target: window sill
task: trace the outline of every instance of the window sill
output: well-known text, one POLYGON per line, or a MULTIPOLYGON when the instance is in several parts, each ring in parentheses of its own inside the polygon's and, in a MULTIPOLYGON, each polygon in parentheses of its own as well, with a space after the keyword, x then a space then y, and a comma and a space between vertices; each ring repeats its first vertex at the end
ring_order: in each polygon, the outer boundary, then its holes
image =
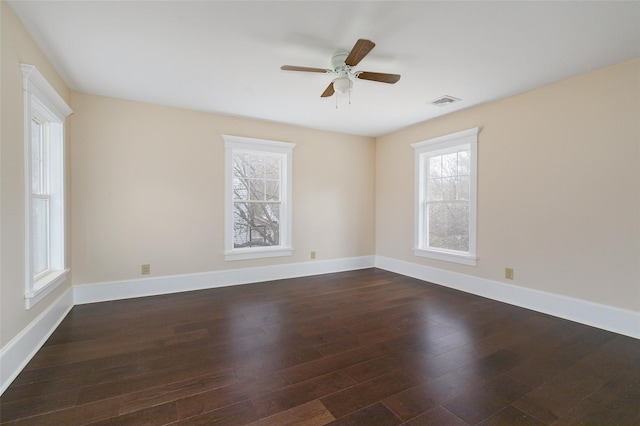
POLYGON ((436 250, 431 249, 413 248, 414 255, 424 257, 445 261, 467 265, 472 266, 476 266, 477 261, 477 257, 466 254, 457 253, 452 251, 436 250))
POLYGON ((225 252, 225 260, 229 261, 242 260, 261 258, 292 256, 293 249, 289 247, 268 247, 266 248, 252 248, 238 249, 225 252))
POLYGON ((53 271, 43 276, 33 283, 33 290, 25 293, 25 297, 26 309, 30 309, 43 299, 56 288, 65 281, 70 269, 68 268, 64 270, 53 271))

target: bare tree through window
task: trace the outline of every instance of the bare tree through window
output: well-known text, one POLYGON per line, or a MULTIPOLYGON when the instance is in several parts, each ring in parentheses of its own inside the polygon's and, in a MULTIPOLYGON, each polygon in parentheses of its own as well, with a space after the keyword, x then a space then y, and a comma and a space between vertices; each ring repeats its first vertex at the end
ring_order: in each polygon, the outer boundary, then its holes
POLYGON ((278 246, 280 242, 281 193, 280 188, 283 156, 276 154, 268 154, 248 152, 239 152, 233 155, 233 198, 234 202, 233 225, 233 242, 234 248, 239 248, 261 246, 278 246))
POLYGON ((428 225, 425 229, 428 233, 429 247, 441 248, 450 250, 469 251, 469 205, 470 183, 470 150, 460 150, 460 151, 439 155, 430 156, 426 165, 428 168, 426 206, 428 225))

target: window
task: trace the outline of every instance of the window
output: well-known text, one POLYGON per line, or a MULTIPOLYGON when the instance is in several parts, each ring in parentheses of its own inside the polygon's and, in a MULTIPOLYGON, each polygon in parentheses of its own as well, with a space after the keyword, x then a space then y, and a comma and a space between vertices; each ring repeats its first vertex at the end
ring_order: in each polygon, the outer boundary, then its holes
POLYGON ((416 189, 415 238, 414 255, 471 265, 476 265, 476 243, 477 165, 477 138, 478 128, 472 129, 412 144, 415 151, 416 189))
POLYGON ((291 255, 291 181, 292 151, 295 144, 224 135, 226 154, 226 184, 225 256, 226 260, 234 260, 291 255))
POLYGON ((23 79, 25 123, 24 132, 26 212, 25 259, 25 297, 27 310, 33 306, 64 281, 69 271, 65 261, 65 199, 64 182, 65 178, 64 143, 64 120, 72 111, 34 66, 22 64, 21 68, 23 79))

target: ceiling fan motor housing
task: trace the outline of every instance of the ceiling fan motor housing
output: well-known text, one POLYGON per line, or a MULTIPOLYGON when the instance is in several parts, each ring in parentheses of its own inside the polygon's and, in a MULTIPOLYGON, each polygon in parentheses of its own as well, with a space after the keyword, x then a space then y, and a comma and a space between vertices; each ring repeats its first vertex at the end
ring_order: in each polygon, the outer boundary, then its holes
POLYGON ((348 56, 349 52, 339 51, 333 54, 331 61, 332 67, 336 72, 338 72, 344 69, 349 69, 350 67, 346 65, 345 66, 345 61, 348 56))

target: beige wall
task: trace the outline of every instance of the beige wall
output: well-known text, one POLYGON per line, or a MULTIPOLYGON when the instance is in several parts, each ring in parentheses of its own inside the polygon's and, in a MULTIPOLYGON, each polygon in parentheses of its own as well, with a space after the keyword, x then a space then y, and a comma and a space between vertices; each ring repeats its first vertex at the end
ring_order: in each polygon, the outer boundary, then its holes
POLYGON ((28 325, 64 291, 69 288, 70 282, 65 283, 30 310, 25 310, 24 292, 25 288, 24 254, 25 216, 24 150, 23 127, 24 123, 21 63, 34 64, 65 101, 69 102, 69 91, 50 63, 26 31, 21 22, 7 3, 0 1, 1 33, 1 110, 0 198, 0 231, 1 235, 0 282, 0 347, 4 347, 7 343, 28 325))
POLYGON ((583 75, 500 101, 468 109, 410 127, 377 139, 376 168, 376 254, 393 258, 631 310, 640 311, 640 58, 595 72, 583 75), (412 143, 477 126, 481 128, 478 141, 478 265, 473 267, 416 257, 412 255, 414 184, 412 143), (504 270, 507 266, 515 268, 515 280, 504 281, 504 270))
POLYGON ((309 261, 311 249, 317 251, 317 260, 374 255, 375 140, 371 138, 345 135, 265 122, 88 95, 74 92, 71 96, 72 115, 73 251, 73 285, 140 278, 141 263, 151 263, 151 276, 184 274, 267 265, 309 261), (297 143, 293 153, 293 257, 228 262, 224 260, 224 147, 223 134, 297 143))

